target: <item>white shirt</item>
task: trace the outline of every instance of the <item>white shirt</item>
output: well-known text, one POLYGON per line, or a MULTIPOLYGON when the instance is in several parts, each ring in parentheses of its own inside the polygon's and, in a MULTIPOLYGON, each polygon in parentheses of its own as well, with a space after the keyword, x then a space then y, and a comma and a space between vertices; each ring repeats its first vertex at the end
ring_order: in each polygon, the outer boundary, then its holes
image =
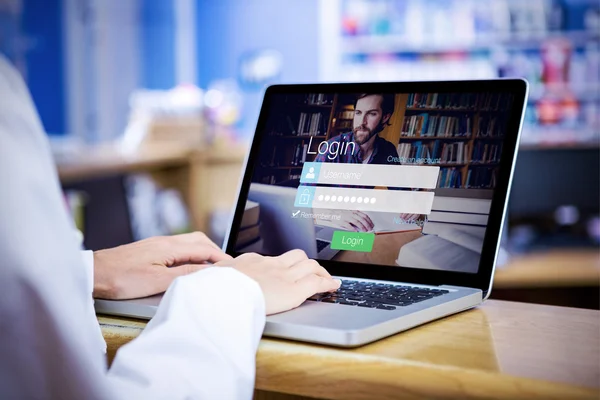
POLYGON ((92 258, 90 253, 81 254, 60 190, 60 186, 48 142, 25 85, 16 70, 0 55, 0 399, 7 399, 248 399, 252 399, 255 374, 255 355, 265 321, 264 297, 257 283, 234 269, 214 267, 177 279, 167 291, 156 315, 139 337, 120 349, 111 367, 107 370, 103 343, 93 309, 92 290, 92 258))

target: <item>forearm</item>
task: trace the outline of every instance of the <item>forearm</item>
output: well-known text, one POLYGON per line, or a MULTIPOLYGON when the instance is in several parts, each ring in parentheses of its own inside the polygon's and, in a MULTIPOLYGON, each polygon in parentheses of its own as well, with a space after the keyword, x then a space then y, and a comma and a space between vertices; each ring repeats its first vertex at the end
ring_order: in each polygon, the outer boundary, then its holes
POLYGON ((176 279, 165 295, 156 315, 138 338, 120 349, 109 372, 109 377, 113 382, 145 397, 178 399, 189 398, 214 398, 215 393, 219 393, 222 399, 251 399, 253 391, 255 372, 255 355, 265 322, 265 307, 263 295, 257 283, 233 268, 213 267, 190 275, 176 279))

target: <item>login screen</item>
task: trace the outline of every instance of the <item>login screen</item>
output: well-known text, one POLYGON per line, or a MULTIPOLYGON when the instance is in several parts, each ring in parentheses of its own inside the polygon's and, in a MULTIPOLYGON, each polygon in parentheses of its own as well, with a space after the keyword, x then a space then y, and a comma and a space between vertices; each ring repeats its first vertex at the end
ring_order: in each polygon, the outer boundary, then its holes
POLYGON ((491 201, 496 184, 505 133, 512 101, 511 95, 503 93, 418 93, 319 93, 276 95, 271 99, 265 131, 261 133, 261 145, 258 163, 254 168, 245 210, 236 241, 237 251, 274 255, 300 247, 312 258, 402 267, 447 270, 477 273, 491 201))

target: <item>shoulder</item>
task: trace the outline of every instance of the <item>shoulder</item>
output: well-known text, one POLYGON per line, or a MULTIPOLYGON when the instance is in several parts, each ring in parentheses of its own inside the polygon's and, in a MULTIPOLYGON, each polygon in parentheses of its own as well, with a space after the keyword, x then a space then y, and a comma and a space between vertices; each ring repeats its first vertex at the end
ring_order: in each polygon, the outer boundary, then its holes
POLYGON ((379 137, 378 147, 379 146, 385 150, 396 150, 396 146, 391 142, 383 138, 379 137))

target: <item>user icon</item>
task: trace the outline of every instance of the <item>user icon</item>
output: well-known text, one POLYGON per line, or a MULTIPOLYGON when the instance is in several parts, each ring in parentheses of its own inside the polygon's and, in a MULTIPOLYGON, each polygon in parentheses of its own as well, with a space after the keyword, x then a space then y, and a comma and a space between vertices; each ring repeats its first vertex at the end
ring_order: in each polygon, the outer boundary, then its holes
POLYGON ((306 179, 315 179, 314 167, 310 167, 309 170, 305 176, 306 179))

